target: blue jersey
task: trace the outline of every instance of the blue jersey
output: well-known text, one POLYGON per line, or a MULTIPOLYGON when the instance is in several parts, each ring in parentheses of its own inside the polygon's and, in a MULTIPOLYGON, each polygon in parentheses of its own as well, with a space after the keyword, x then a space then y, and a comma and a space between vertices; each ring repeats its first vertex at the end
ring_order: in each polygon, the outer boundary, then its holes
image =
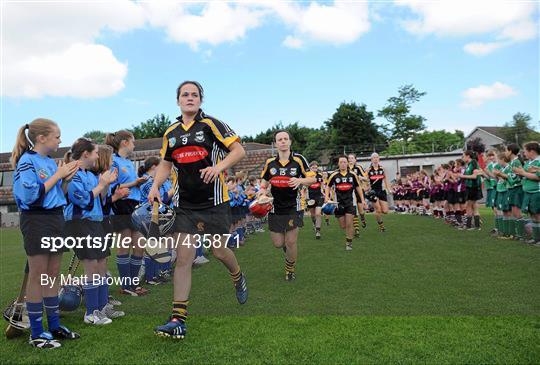
MULTIPOLYGON (((148 201, 148 196, 152 186, 154 182, 154 178, 146 174, 142 176, 148 176, 148 180, 140 186, 141 197, 140 202, 143 203, 148 201)), ((173 184, 167 179, 160 187, 159 191, 161 200, 165 204, 169 204, 172 197, 168 196, 168 192, 173 184)))
POLYGON ((20 158, 17 164, 14 176, 13 185, 13 194, 19 210, 51 209, 64 206, 66 205, 66 200, 62 188, 62 180, 59 180, 46 194, 44 184, 49 178, 55 174, 57 170, 57 166, 54 160, 48 156, 43 156, 33 151, 26 151, 20 158))
MULTIPOLYGON (((125 184, 130 183, 134 181, 138 178, 134 165, 132 161, 126 158, 121 157, 116 153, 114 153, 113 158, 113 168, 116 168, 118 171, 118 178, 115 184, 125 184)), ((132 199, 137 201, 141 201, 140 190, 138 186, 134 186, 130 188, 129 187, 130 193, 125 199, 132 199)))
POLYGON ((65 220, 87 219, 93 221, 103 221, 103 216, 102 201, 100 195, 94 196, 92 190, 98 185, 99 177, 92 172, 87 170, 79 169, 71 181, 68 185, 68 204, 64 211, 65 220))

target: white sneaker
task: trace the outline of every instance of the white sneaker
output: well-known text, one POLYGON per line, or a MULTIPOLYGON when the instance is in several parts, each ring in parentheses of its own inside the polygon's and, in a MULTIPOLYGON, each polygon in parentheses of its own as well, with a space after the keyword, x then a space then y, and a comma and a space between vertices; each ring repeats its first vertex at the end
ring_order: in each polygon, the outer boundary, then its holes
POLYGON ((201 256, 199 256, 195 258, 193 262, 194 265, 202 265, 207 263, 211 261, 206 258, 207 257, 201 256))
POLYGON ((346 249, 347 251, 351 251, 353 249, 351 244, 346 244, 346 249))
POLYGON ((92 314, 84 316, 84 322, 88 324, 99 325, 103 325, 112 323, 112 320, 109 318, 104 314, 98 310, 94 310, 92 314))
POLYGON ((118 318, 124 316, 125 314, 125 312, 117 310, 115 310, 112 304, 109 303, 105 305, 105 306, 101 312, 103 314, 110 319, 118 318))

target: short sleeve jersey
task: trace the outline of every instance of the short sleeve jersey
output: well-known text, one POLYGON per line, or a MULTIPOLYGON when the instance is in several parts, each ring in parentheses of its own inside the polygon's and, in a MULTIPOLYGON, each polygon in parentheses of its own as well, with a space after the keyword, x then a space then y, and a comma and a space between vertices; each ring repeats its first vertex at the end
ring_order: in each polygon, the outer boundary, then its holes
MULTIPOLYGON (((524 191, 530 193, 536 193, 540 192, 540 181, 536 180, 528 179, 527 177, 523 177, 522 180, 522 186, 524 191)), ((529 172, 529 167, 533 166, 537 168, 540 168, 540 157, 536 158, 537 159, 527 161, 524 166, 525 171, 529 172)), ((535 171, 537 172, 530 172, 540 177, 540 171, 535 171)))
POLYGON ((349 170, 345 174, 339 171, 333 173, 329 178, 328 185, 334 192, 337 200, 340 205, 354 205, 354 196, 353 192, 355 191, 356 187, 360 186, 360 182, 357 175, 349 170))
MULTIPOLYGON (((130 183, 134 181, 138 178, 133 161, 129 159, 122 157, 115 152, 113 155, 113 163, 112 167, 117 169, 118 173, 118 177, 115 184, 118 185, 130 183)), ((140 190, 138 186, 133 186, 129 188, 129 195, 124 199, 130 199, 138 201, 140 200, 140 190)))
MULTIPOLYGON (((516 174, 515 174, 512 169, 510 173, 510 178, 508 179, 509 187, 510 189, 516 187, 521 186, 521 176, 516 174)), ((522 166, 521 162, 516 156, 508 165, 512 168, 510 169, 517 168, 521 168, 522 166)))
POLYGON ((175 187, 173 198, 174 206, 196 210, 205 209, 228 202, 229 196, 223 172, 214 182, 207 184, 202 181, 200 170, 216 165, 225 158, 230 146, 235 142, 239 142, 240 138, 236 134, 227 124, 207 115, 200 109, 193 121, 188 124, 184 124, 181 116, 177 118, 177 122, 170 126, 164 134, 161 156, 166 161, 172 162, 176 173, 176 178, 173 182, 175 187))
POLYGON ((273 203, 274 207, 274 213, 284 213, 301 210, 301 189, 294 189, 288 185, 291 178, 315 177, 315 173, 309 170, 308 162, 303 155, 291 151, 288 161, 280 161, 278 156, 267 160, 261 174, 261 178, 269 182, 272 195, 274 199, 273 203))
POLYGON ((308 195, 309 199, 314 199, 322 197, 322 190, 321 190, 324 184, 324 180, 323 176, 319 173, 316 173, 315 178, 316 178, 316 182, 312 184, 308 187, 308 195))
MULTIPOLYGON (((464 174, 467 175, 471 175, 475 172, 473 171, 480 168, 479 164, 477 160, 472 159, 467 165, 464 174)), ((481 183, 481 178, 482 177, 478 176, 474 179, 466 179, 465 183, 468 188, 480 187, 481 183)))
POLYGON ((54 160, 48 156, 43 156, 33 151, 26 151, 20 158, 17 164, 14 175, 13 184, 13 193, 17 207, 21 210, 52 209, 66 205, 66 200, 62 188, 62 180, 59 180, 46 194, 44 183, 57 172, 57 166, 54 160))
POLYGON ((367 173, 369 178, 370 185, 373 190, 379 191, 383 190, 383 182, 385 177, 385 173, 383 168, 379 164, 378 168, 376 168, 372 165, 370 165, 370 166, 367 173))
POLYGON ((68 197, 68 204, 64 211, 64 216, 66 220, 72 220, 85 219, 93 221, 103 221, 103 209, 100 195, 94 196, 92 190, 98 185, 99 177, 89 170, 79 169, 68 185, 67 193, 68 197))

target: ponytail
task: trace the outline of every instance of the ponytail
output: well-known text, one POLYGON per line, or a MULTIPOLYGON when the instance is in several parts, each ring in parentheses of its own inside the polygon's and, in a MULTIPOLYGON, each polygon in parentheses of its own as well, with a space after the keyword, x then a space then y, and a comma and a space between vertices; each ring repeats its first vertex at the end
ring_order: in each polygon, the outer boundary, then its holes
POLYGON ((138 171, 138 176, 141 177, 150 170, 153 166, 157 166, 160 162, 160 158, 153 156, 152 157, 148 157, 144 162, 144 163, 139 166, 138 171))
POLYGON ((105 144, 110 146, 113 148, 114 152, 118 152, 121 142, 125 140, 134 139, 134 135, 130 131, 126 130, 122 130, 115 132, 106 134, 104 142, 105 142, 105 144))
POLYGON ((38 118, 20 128, 17 134, 16 141, 11 156, 11 162, 14 169, 15 169, 19 160, 24 153, 34 147, 38 136, 42 135, 47 136, 52 133, 54 127, 58 128, 58 125, 54 121, 43 118, 38 118))
POLYGON ((64 155, 64 163, 66 163, 66 164, 71 162, 72 160, 72 151, 71 149, 67 151, 64 155))

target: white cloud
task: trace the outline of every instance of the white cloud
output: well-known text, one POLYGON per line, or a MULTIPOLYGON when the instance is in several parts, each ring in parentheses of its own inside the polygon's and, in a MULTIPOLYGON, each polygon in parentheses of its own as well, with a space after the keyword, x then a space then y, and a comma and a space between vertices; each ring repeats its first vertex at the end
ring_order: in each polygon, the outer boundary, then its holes
POLYGON ((356 2, 337 0, 331 5, 322 5, 312 1, 308 6, 302 6, 296 3, 263 1, 251 1, 250 3, 264 6, 271 10, 274 15, 293 30, 293 34, 287 36, 283 43, 287 47, 296 48, 308 42, 316 42, 336 45, 352 43, 365 33, 369 31, 370 27, 368 6, 367 2, 356 2))
POLYGON ((418 16, 414 19, 402 21, 404 28, 411 33, 420 35, 433 34, 440 36, 460 36, 483 35, 491 36, 498 42, 490 42, 484 43, 474 42, 468 44, 463 48, 466 52, 476 55, 484 55, 517 42, 527 41, 537 36, 537 25, 534 19, 537 6, 534 2, 495 0, 476 0, 472 1, 464 0, 421 1, 415 0, 396 0, 397 5, 407 7, 418 16))
POLYGON ((461 104, 462 107, 477 107, 489 101, 496 100, 505 99, 513 96, 518 93, 510 86, 500 82, 496 82, 491 85, 479 85, 479 86, 467 89, 462 93, 463 100, 461 104))
POLYGON ((236 41, 245 37, 248 30, 258 27, 261 23, 264 12, 257 9, 253 9, 242 4, 233 5, 225 2, 210 2, 205 5, 199 15, 191 12, 199 8, 182 3, 163 1, 152 1, 141 5, 146 9, 149 21, 152 26, 164 28, 169 38, 173 41, 179 43, 185 43, 195 50, 199 48, 200 42, 215 45, 226 42, 236 41))
POLYGON ((283 45, 289 48, 298 49, 302 48, 303 44, 303 41, 301 39, 288 35, 283 42, 283 45))
POLYGON ((110 49, 94 42, 104 28, 116 32, 125 32, 144 24, 144 14, 135 3, 125 0, 119 0, 108 3, 53 3, 49 2, 13 3, 4 3, 3 25, 4 29, 3 50, 3 96, 18 97, 67 96, 87 98, 104 97, 115 94, 124 88, 124 79, 127 73, 127 64, 117 60, 110 49))
POLYGON ((464 51, 473 55, 477 56, 481 56, 489 54, 498 49, 505 47, 507 44, 507 42, 489 42, 485 43, 479 42, 473 42, 467 43, 464 47, 464 51))

